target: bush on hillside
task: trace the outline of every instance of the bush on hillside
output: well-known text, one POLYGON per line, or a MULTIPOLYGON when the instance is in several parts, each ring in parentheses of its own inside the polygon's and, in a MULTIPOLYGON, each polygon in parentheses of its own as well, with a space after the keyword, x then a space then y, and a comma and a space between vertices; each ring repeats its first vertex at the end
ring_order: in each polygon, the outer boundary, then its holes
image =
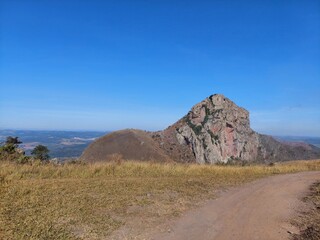
POLYGON ((18 139, 20 138, 16 137, 8 136, 6 139, 5 145, 9 145, 11 144, 17 146, 17 145, 23 143, 18 139))
POLYGON ((6 140, 2 146, 0 146, 0 161, 15 161, 21 157, 25 156, 24 155, 24 151, 23 150, 18 148, 18 144, 19 144, 23 143, 17 138, 19 137, 12 137, 10 136, 6 138, 6 140))
POLYGON ((49 158, 48 152, 49 152, 48 148, 46 146, 40 145, 36 146, 32 153, 35 157, 33 158, 29 156, 26 156, 24 150, 20 148, 18 148, 18 145, 22 143, 19 139, 18 137, 14 137, 11 136, 7 137, 5 142, 0 147, 0 161, 5 161, 14 162, 19 164, 34 163, 37 161, 42 162, 47 161, 49 158))
POLYGON ((40 161, 45 161, 49 160, 50 156, 48 155, 49 151, 49 150, 46 146, 42 145, 38 145, 32 150, 31 154, 37 159, 42 160, 40 161))

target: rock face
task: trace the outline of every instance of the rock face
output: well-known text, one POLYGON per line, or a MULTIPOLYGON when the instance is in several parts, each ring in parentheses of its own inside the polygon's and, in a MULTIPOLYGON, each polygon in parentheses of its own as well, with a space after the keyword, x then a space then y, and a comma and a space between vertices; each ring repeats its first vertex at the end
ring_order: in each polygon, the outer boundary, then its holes
MULTIPOLYGON (((125 159, 130 159, 143 160, 135 152, 145 152, 143 145, 149 146, 148 152, 152 153, 153 159, 161 161, 169 159, 179 162, 196 162, 202 164, 207 163, 211 164, 221 162, 235 161, 239 160, 244 161, 266 161, 304 159, 320 158, 320 149, 307 144, 302 144, 296 145, 279 142, 269 136, 259 134, 253 131, 250 127, 249 112, 233 103, 232 101, 220 94, 216 94, 209 97, 192 107, 191 111, 185 116, 177 122, 163 131, 155 132, 144 132, 135 130, 139 135, 133 142, 132 138, 128 138, 123 145, 121 134, 112 137, 112 145, 98 141, 92 144, 83 152, 82 159, 86 160, 90 159, 94 161, 102 159, 106 159, 106 155, 116 152, 125 156, 125 159), (144 140, 142 144, 134 144, 134 149, 130 150, 130 145, 142 136, 144 140), (105 149, 102 154, 96 155, 94 149, 96 148, 105 149), (130 157, 127 151, 132 152, 130 157), (121 143, 121 147, 116 146, 121 143), (126 153, 123 149, 127 149, 126 153)), ((110 138, 110 134, 103 138, 110 138)))
POLYGON ((231 101, 222 95, 213 95, 194 106, 188 114, 175 124, 163 132, 173 131, 170 128, 176 129, 174 133, 179 145, 183 145, 188 146, 193 153, 196 162, 201 163, 206 163, 227 162, 228 160, 235 159, 249 160, 256 159, 258 155, 259 137, 250 127, 249 112, 243 108, 239 107, 231 101))

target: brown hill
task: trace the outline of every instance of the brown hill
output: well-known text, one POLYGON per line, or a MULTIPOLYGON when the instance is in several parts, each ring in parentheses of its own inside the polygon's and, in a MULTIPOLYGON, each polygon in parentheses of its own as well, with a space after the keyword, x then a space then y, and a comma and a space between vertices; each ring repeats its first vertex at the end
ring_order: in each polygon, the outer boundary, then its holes
POLYGON ((179 162, 211 163, 234 161, 278 161, 300 159, 314 159, 320 157, 320 149, 308 144, 290 144, 280 142, 269 136, 258 134, 250 128, 249 112, 222 95, 216 94, 209 97, 197 104, 182 118, 177 122, 163 131, 155 132, 147 132, 139 130, 124 130, 111 133, 99 139, 90 145, 82 154, 81 159, 89 162, 96 161, 104 161, 110 159, 110 155, 117 153, 123 155, 123 159, 167 161, 171 160, 179 162))
POLYGON ((170 161, 170 159, 156 143, 147 132, 139 130, 129 129, 114 132, 106 135, 98 139, 87 147, 80 158, 89 162, 102 161, 106 161, 111 160, 113 154, 121 154, 123 159, 130 160, 141 160, 170 161))

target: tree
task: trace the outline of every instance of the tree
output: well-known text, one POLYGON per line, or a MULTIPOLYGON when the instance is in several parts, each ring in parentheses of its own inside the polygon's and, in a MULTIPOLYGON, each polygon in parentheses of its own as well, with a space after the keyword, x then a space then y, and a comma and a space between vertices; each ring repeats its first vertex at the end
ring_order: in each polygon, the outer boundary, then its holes
POLYGON ((18 143, 19 144, 23 143, 16 137, 8 136, 6 139, 6 141, 2 143, 1 144, 0 152, 3 153, 5 152, 9 154, 13 154, 17 152, 18 143))
POLYGON ((16 137, 9 136, 5 139, 7 140, 2 143, 1 142, 0 151, 0 160, 10 161, 14 161, 24 156, 25 153, 24 153, 23 149, 18 148, 18 144, 19 144, 23 143, 16 137))
POLYGON ((45 161, 49 159, 49 154, 48 156, 49 151, 47 147, 43 145, 38 145, 32 150, 31 154, 35 156, 35 158, 36 158, 42 161, 45 161))
POLYGON ((6 139, 5 145, 11 145, 11 144, 16 146, 17 145, 23 143, 17 138, 19 137, 16 137, 8 136, 6 139))

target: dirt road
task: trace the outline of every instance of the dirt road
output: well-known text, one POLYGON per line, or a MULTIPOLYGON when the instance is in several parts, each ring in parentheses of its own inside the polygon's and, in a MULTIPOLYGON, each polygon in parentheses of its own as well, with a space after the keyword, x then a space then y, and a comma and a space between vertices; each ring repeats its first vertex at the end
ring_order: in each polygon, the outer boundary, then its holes
POLYGON ((159 240, 214 240, 277 240, 288 239, 291 232, 298 231, 288 222, 303 205, 301 199, 307 192, 310 185, 314 182, 320 179, 320 172, 304 172, 300 173, 274 176, 259 180, 221 194, 218 198, 209 202, 200 208, 189 212, 172 224, 171 231, 157 235, 152 239, 159 240))

